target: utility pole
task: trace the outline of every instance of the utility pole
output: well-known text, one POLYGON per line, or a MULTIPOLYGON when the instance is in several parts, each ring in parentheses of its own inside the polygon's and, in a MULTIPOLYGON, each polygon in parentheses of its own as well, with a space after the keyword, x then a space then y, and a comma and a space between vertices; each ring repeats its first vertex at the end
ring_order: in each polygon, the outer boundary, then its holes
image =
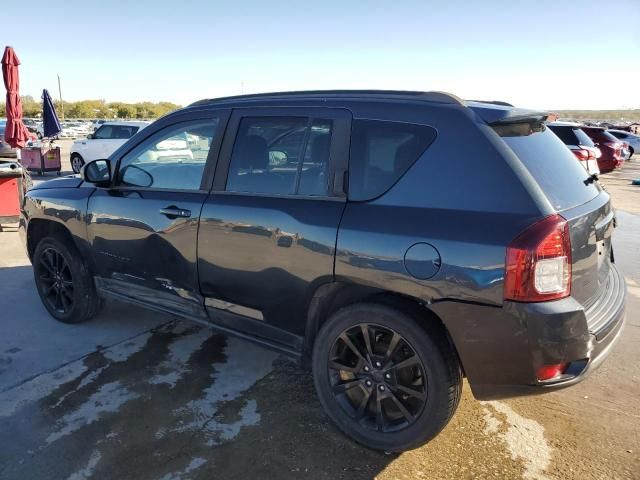
POLYGON ((57 75, 58 84, 59 92, 60 103, 61 113, 61 121, 64 122, 64 108, 61 90, 61 86, 60 77, 58 73, 57 75))

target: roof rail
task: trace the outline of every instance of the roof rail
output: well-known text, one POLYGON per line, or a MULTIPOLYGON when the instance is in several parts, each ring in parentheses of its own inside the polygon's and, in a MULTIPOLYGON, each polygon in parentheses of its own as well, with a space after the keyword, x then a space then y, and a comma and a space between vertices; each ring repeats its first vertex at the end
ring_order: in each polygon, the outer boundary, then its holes
POLYGON ((514 105, 504 101, 494 100, 489 101, 485 100, 465 100, 468 102, 482 103, 498 105, 501 106, 514 107, 514 105))
POLYGON ((388 98, 393 97, 426 101, 449 104, 465 105, 463 100, 453 94, 437 91, 424 92, 418 91, 371 90, 315 90, 311 91, 296 91, 265 93, 252 94, 205 99, 193 103, 189 106, 196 106, 216 102, 237 101, 259 99, 273 99, 285 97, 363 97, 367 96, 388 98))

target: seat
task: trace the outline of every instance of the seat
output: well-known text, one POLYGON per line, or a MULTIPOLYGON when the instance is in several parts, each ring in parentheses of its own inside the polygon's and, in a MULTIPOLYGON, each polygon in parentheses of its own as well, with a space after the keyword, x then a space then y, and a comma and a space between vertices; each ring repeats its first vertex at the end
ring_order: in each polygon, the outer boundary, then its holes
POLYGON ((266 140, 257 135, 247 135, 237 141, 232 155, 231 164, 232 168, 229 174, 227 182, 227 190, 232 191, 262 193, 292 193, 293 185, 287 185, 287 179, 269 171, 269 152, 266 140))
POLYGON ((306 195, 327 195, 327 175, 330 156, 330 134, 323 134, 315 137, 312 142, 310 160, 315 166, 303 171, 301 175, 299 187, 299 193, 306 195))

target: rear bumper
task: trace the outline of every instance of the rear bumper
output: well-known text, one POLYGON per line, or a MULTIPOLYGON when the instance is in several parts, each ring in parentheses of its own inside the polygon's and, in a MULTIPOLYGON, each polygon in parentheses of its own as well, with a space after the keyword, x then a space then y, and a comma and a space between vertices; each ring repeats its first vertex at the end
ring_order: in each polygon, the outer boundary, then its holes
POLYGON ((530 304, 507 302, 501 308, 448 302, 432 304, 433 309, 445 323, 456 347, 465 372, 475 397, 484 400, 536 394, 567 387, 581 381, 604 361, 620 336, 624 325, 626 288, 624 279, 613 264, 607 287, 598 301, 587 310, 572 297, 556 301, 530 304), (569 362, 569 367, 564 375, 545 382, 537 381, 536 372, 541 366, 569 362))

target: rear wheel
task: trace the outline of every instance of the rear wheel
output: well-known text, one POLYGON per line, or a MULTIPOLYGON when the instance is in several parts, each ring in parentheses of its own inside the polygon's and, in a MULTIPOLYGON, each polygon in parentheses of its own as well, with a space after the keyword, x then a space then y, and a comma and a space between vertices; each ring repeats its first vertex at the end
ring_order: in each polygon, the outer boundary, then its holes
POLYGON ((71 157, 70 161, 72 169, 75 174, 80 173, 81 168, 84 164, 84 160, 81 156, 77 154, 73 154, 71 157))
POLYGON ((399 310, 379 304, 357 304, 340 310, 329 319, 318 334, 314 347, 313 358, 314 381, 321 402, 327 414, 342 431, 358 442, 373 449, 389 451, 402 451, 415 448, 429 441, 443 429, 457 408, 461 392, 462 377, 456 355, 439 325, 427 325, 425 329, 414 318, 399 310))
POLYGON ((79 253, 72 245, 68 246, 69 241, 57 236, 44 237, 38 244, 33 255, 34 276, 39 295, 47 311, 56 319, 65 323, 78 323, 88 320, 96 315, 101 307, 101 301, 95 289, 91 275, 86 265, 82 260, 79 253))

